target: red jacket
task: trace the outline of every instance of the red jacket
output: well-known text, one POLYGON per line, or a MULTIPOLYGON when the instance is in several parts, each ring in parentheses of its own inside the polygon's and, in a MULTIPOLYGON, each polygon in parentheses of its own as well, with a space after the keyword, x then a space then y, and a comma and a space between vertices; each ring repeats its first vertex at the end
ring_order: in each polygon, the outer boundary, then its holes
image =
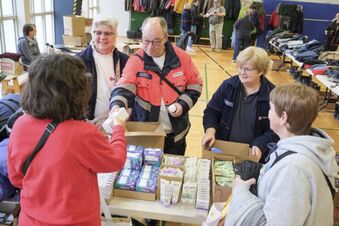
POLYGON ((57 224, 61 225, 72 224, 100 226, 100 204, 97 177, 97 173, 117 171, 123 167, 126 157, 126 143, 123 127, 116 125, 111 139, 109 143, 105 137, 95 126, 84 121, 68 120, 60 123, 48 139, 43 147, 33 160, 24 177, 20 169, 24 161, 33 150, 50 120, 41 120, 25 114, 16 121, 10 137, 8 155, 8 164, 9 178, 12 184, 21 189, 21 210, 33 220, 24 217, 27 222, 19 221, 23 226, 57 224))
POLYGON ((169 115, 174 135, 174 141, 176 142, 184 138, 188 132, 190 126, 188 116, 188 112, 193 106, 201 95, 202 87, 202 82, 197 69, 194 65, 190 57, 185 51, 173 46, 168 42, 166 45, 166 53, 164 66, 162 70, 156 65, 151 57, 146 54, 143 50, 139 50, 134 56, 130 57, 123 71, 123 75, 116 85, 112 92, 110 103, 110 107, 116 105, 127 108, 132 108, 132 121, 158 122, 161 102, 162 97, 166 106, 168 106, 176 102, 180 104, 183 108, 183 114, 179 117, 173 117, 169 115), (159 78, 158 74, 164 76, 183 93, 179 96, 172 88, 159 78))

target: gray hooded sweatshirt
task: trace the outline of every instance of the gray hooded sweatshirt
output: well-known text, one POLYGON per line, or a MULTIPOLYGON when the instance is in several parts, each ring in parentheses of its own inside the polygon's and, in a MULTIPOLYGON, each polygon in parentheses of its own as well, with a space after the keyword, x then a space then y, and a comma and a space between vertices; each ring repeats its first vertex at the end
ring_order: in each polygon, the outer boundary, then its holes
POLYGON ((27 36, 23 36, 18 39, 17 48, 17 53, 22 55, 22 59, 21 59, 23 64, 28 65, 37 58, 40 54, 40 52, 38 44, 36 39, 35 38, 31 38, 27 36))
POLYGON ((251 225, 297 226, 301 225, 308 226, 333 226, 333 203, 330 190, 323 173, 327 176, 334 186, 334 178, 337 173, 337 164, 335 160, 335 150, 330 146, 334 143, 329 136, 324 132, 318 129, 313 129, 322 137, 316 136, 296 136, 283 139, 278 142, 276 151, 271 154, 269 162, 262 167, 258 182, 258 197, 249 192, 249 187, 245 185, 236 186, 233 190, 233 198, 225 222, 225 226, 244 225, 251 225), (289 150, 297 153, 286 156, 270 168, 276 157, 289 150))

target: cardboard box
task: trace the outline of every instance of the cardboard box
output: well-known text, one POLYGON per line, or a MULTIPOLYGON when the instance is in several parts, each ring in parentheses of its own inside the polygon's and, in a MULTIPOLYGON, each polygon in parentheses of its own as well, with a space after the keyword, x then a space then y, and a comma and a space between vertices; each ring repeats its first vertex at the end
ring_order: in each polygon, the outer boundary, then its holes
POLYGON ((250 160, 258 162, 258 159, 254 156, 250 155, 249 149, 249 145, 247 144, 233 142, 217 140, 212 147, 218 148, 223 153, 215 153, 208 150, 202 150, 202 158, 209 159, 212 161, 212 198, 213 202, 225 202, 231 193, 232 189, 229 187, 223 187, 215 184, 214 169, 214 159, 218 159, 227 160, 229 159, 235 162, 246 160, 250 160))
POLYGON ((159 168, 162 169, 166 167, 172 168, 179 169, 183 172, 183 177, 181 178, 177 177, 163 176, 160 175, 160 172, 159 172, 157 188, 157 199, 160 200, 160 192, 161 186, 160 179, 162 179, 166 180, 170 182, 172 181, 176 181, 181 182, 180 191, 179 189, 179 194, 178 203, 181 202, 181 197, 183 185, 184 170, 184 166, 173 166, 163 165, 159 168))
POLYGON ((150 201, 152 201, 156 200, 156 193, 149 193, 143 192, 131 191, 127 190, 119 189, 114 188, 113 192, 113 196, 116 197, 120 197, 134 199, 150 201))
POLYGON ((226 141, 216 140, 213 146, 212 147, 218 148, 223 152, 221 153, 216 153, 212 152, 209 150, 203 150, 202 153, 202 158, 208 159, 212 160, 212 156, 231 156, 235 157, 236 160, 250 160, 258 162, 259 158, 258 160, 255 156, 250 155, 249 149, 249 145, 248 144, 232 142, 226 141))
POLYGON ((13 60, 9 58, 2 58, 1 61, 1 72, 5 73, 6 74, 15 75, 19 75, 23 73, 23 67, 20 63, 13 60))
POLYGON ((64 35, 75 36, 84 36, 85 34, 85 18, 81 16, 65 16, 63 17, 64 21, 64 35))
POLYGON ((216 177, 214 170, 214 164, 215 160, 218 160, 231 161, 234 165, 235 161, 235 157, 227 156, 212 156, 212 182, 211 180, 212 186, 212 198, 213 202, 226 202, 229 196, 230 196, 232 192, 232 188, 228 186, 222 186, 217 184, 216 181, 215 177, 216 177))
POLYGON ((75 36, 63 35, 63 41, 65 46, 79 46, 77 47, 85 46, 83 45, 87 42, 85 42, 85 36, 75 36))
MULTIPOLYGON (((163 150, 164 146, 164 141, 166 134, 159 122, 127 122, 126 125, 125 133, 127 144, 136 145, 147 147, 159 148, 163 150)), ((156 193, 151 193, 132 191, 125 190, 119 189, 114 188, 113 193, 114 197, 120 197, 152 201, 156 200, 156 193)))
POLYGON ((20 210, 20 206, 19 202, 11 201, 2 201, 0 204, 0 211, 1 213, 10 214, 13 216, 13 221, 5 224, 6 223, 0 223, 0 226, 4 225, 5 226, 14 226, 18 225, 18 217, 20 210))
POLYGON ((128 55, 134 54, 136 51, 142 48, 142 44, 138 42, 134 42, 130 43, 124 43, 122 47, 122 51, 128 55))
POLYGON ((93 19, 91 18, 85 18, 85 26, 87 27, 92 26, 93 22, 93 19))
POLYGON ((164 142, 166 134, 159 122, 127 122, 126 124, 126 128, 125 133, 127 144, 143 146, 144 147, 148 147, 159 148, 163 150, 164 146, 164 142))

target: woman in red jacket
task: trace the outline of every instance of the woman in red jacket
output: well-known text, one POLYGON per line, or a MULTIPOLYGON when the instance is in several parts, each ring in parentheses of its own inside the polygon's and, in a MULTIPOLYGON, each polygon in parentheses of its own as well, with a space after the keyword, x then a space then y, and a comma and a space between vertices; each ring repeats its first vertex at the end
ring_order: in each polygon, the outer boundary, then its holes
POLYGON ((58 225, 73 225, 100 226, 100 205, 97 178, 97 173, 117 171, 123 167, 126 157, 126 142, 124 134, 124 122, 114 119, 113 133, 109 142, 105 137, 93 124, 87 123, 84 119, 90 93, 88 78, 85 72, 85 67, 81 60, 65 55, 42 55, 30 66, 29 79, 22 98, 22 106, 25 113, 15 122, 10 138, 8 156, 8 163, 9 177, 12 184, 21 189, 21 211, 18 224, 23 226, 58 225), (52 120, 58 124, 29 166, 25 174, 22 167, 27 157, 31 154, 48 125, 52 120))

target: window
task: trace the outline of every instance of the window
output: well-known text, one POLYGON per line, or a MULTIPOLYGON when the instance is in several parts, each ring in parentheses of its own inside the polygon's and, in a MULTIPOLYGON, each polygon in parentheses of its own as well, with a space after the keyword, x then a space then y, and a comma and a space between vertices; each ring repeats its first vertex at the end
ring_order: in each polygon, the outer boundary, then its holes
POLYGON ((16 51, 17 29, 17 20, 15 4, 14 0, 0 0, 0 53, 7 52, 11 52, 15 53, 16 51))
POLYGON ((94 18, 97 14, 99 10, 98 4, 98 0, 89 0, 88 3, 89 4, 88 11, 89 9, 88 16, 90 18, 94 18))
POLYGON ((33 22, 36 26, 37 30, 37 35, 36 37, 39 45, 40 51, 43 51, 44 47, 45 47, 46 43, 52 44, 55 42, 54 31, 54 19, 53 15, 54 13, 53 4, 53 0, 31 0, 31 12, 32 24, 33 22))

